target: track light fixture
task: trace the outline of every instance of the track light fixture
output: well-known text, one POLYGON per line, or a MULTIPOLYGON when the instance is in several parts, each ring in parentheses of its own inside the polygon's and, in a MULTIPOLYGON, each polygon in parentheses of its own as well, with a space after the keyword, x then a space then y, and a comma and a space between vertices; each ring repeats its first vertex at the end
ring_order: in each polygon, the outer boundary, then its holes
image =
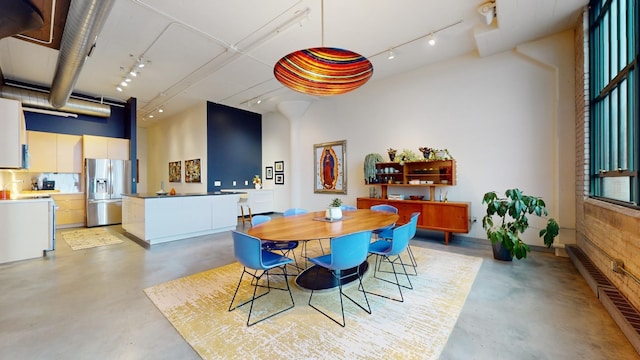
POLYGON ((392 49, 389 49, 387 59, 390 60, 394 59, 395 57, 395 55, 392 49))
POLYGON ((436 40, 434 34, 435 33, 431 33, 429 36, 428 43, 430 46, 434 46, 436 44, 436 40))
MULTIPOLYGON (((132 82, 132 79, 137 77, 141 70, 145 65, 145 61, 142 57, 138 57, 133 66, 129 70, 123 78, 121 82, 116 87, 117 92, 122 92, 124 87, 128 86, 128 83, 132 82)), ((149 65, 152 61, 146 61, 149 65)), ((119 68, 124 71, 124 67, 119 68)), ((130 58, 134 57, 131 53, 130 58)))

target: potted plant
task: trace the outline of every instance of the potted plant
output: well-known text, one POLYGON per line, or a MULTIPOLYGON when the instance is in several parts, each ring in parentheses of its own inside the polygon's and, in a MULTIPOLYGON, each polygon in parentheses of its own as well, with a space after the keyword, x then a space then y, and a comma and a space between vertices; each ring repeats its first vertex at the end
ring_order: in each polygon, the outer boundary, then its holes
POLYGON ((259 175, 255 175, 252 180, 252 181, 254 185, 255 189, 260 189, 262 184, 261 185, 261 180, 259 175))
POLYGON ((342 217, 342 209, 341 211, 342 200, 338 198, 334 198, 330 204, 328 209, 325 212, 325 216, 326 218, 331 220, 336 219, 341 219, 342 217))
MULTIPOLYGON (((506 190, 504 198, 499 198, 495 192, 487 192, 483 197, 482 203, 487 205, 486 215, 482 218, 482 223, 487 235, 493 246, 494 258, 501 260, 511 261, 514 255, 518 260, 526 257, 531 248, 519 238, 529 226, 528 216, 534 214, 539 217, 546 217, 548 213, 545 203, 542 198, 523 194, 521 190, 515 188, 506 190), (494 214, 500 218, 500 222, 494 224, 494 214)), ((540 230, 539 236, 543 238, 546 246, 550 248, 559 232, 559 226, 555 219, 549 217, 546 227, 540 230)))

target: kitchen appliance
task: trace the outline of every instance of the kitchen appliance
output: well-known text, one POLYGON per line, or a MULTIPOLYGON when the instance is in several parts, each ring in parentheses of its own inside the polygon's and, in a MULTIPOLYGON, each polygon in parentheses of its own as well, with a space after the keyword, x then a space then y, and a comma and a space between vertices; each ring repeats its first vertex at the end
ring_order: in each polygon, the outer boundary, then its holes
POLYGON ((44 180, 43 183, 43 190, 54 190, 55 188, 55 181, 51 180, 44 180))
POLYGON ((117 224, 122 223, 122 193, 131 193, 131 166, 130 161, 126 160, 94 159, 85 159, 85 170, 87 209, 87 227, 91 227, 104 225, 117 224))

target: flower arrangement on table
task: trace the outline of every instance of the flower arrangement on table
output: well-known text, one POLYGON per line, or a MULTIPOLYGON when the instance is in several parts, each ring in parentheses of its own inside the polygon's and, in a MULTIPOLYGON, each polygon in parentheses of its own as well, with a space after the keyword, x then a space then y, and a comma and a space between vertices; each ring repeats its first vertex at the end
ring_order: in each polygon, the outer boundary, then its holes
POLYGON ((254 185, 259 185, 261 184, 261 180, 259 175, 256 175, 254 176, 252 181, 254 185))

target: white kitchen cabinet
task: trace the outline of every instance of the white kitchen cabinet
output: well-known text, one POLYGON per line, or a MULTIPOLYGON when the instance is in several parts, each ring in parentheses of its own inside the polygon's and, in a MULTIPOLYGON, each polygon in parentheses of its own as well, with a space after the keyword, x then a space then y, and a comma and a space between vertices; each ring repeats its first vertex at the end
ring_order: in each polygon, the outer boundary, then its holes
POLYGON ((25 122, 23 110, 20 102, 15 100, 0 98, 0 160, 0 168, 22 168, 22 145, 27 143, 26 138, 25 122))
MULTIPOLYGON (((242 189, 225 189, 220 191, 225 192, 242 192, 247 194, 246 199, 246 203, 243 199, 242 205, 248 205, 251 209, 252 214, 259 214, 270 213, 274 211, 274 193, 273 189, 242 189)), ((241 209, 238 205, 237 216, 241 216, 241 209)))
POLYGON ((50 199, 35 199, 31 200, 6 200, 0 201, 0 229, 2 229, 2 236, 0 236, 0 263, 10 262, 41 257, 45 254, 44 250, 50 250, 53 246, 53 234, 54 228, 51 201, 50 199))
POLYGON ((57 140, 56 145, 57 153, 57 172, 68 173, 82 173, 82 137, 77 135, 57 134, 57 140))

